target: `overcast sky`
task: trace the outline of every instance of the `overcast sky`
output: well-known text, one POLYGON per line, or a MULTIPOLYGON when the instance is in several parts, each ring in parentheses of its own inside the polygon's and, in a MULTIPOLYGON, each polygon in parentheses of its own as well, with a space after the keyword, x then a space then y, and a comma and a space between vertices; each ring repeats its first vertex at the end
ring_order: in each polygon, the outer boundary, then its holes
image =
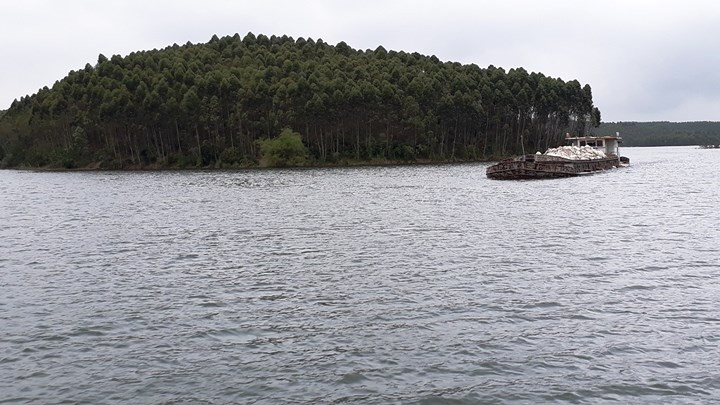
POLYGON ((245 33, 320 38, 331 44, 344 41, 354 48, 375 49, 379 44, 389 49, 435 55, 442 60, 505 68, 522 67, 566 80, 576 79, 592 86, 596 106, 600 108, 604 121, 720 121, 720 2, 691 0, 663 1, 504 0, 500 1, 395 1, 391 0, 331 1, 129 0, 125 1, 105 0, 0 0, 0 109, 8 108, 13 99, 30 94, 88 63, 95 64, 99 53, 109 56, 191 42, 206 42, 214 33, 219 36, 245 33))

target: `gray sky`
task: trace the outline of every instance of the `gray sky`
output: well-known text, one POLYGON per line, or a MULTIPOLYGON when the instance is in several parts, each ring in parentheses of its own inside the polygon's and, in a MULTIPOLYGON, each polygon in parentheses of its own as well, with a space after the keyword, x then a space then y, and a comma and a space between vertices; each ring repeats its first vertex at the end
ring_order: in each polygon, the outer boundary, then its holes
POLYGON ((567 0, 440 1, 406 0, 321 1, 137 0, 117 1, 113 0, 0 0, 0 109, 6 109, 14 98, 33 93, 88 63, 95 64, 99 53, 108 56, 190 42, 206 42, 214 33, 219 36, 248 33, 320 38, 331 44, 344 41, 354 48, 374 50, 379 44, 389 49, 435 55, 440 59, 487 66, 491 64, 505 68, 522 67, 566 80, 576 79, 590 85, 604 121, 707 121, 720 120, 720 2, 693 0, 677 1, 605 0, 601 1, 567 0))

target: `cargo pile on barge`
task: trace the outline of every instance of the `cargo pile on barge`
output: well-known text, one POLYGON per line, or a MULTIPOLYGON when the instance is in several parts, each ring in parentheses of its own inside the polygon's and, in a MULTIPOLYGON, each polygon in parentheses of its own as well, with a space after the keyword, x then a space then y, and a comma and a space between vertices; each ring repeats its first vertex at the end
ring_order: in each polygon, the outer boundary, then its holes
POLYGON ((569 137, 565 139, 572 145, 549 149, 543 154, 525 155, 503 160, 487 168, 486 172, 487 178, 503 180, 526 179, 540 179, 566 177, 571 177, 619 167, 629 164, 629 158, 619 156, 619 145, 622 139, 618 135, 614 136, 590 137, 569 137))
POLYGON ((604 152, 587 145, 581 147, 573 146, 563 146, 556 148, 550 148, 543 154, 550 156, 555 156, 573 160, 583 160, 604 159, 608 157, 604 152))

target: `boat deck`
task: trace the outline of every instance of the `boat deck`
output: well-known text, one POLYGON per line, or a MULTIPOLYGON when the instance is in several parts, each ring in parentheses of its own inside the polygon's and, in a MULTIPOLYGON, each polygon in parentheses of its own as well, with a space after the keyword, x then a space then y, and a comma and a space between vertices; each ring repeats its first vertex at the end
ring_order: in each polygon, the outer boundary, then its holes
POLYGON ((571 160, 553 156, 541 155, 525 155, 514 158, 504 160, 487 168, 486 172, 487 178, 502 180, 525 179, 537 179, 571 177, 594 172, 615 168, 621 165, 618 157, 614 156, 603 159, 583 160, 571 160))

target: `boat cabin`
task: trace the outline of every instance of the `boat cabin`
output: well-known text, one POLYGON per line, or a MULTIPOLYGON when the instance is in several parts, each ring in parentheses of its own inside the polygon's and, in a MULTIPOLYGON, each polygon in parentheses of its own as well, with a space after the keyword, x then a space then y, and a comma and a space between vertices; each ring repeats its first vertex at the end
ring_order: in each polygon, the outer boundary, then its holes
POLYGON ((585 146, 589 146, 595 149, 603 152, 607 155, 619 156, 619 144, 622 143, 622 139, 617 132, 615 136, 595 136, 575 137, 571 137, 567 134, 566 140, 570 145, 580 147, 585 146))

